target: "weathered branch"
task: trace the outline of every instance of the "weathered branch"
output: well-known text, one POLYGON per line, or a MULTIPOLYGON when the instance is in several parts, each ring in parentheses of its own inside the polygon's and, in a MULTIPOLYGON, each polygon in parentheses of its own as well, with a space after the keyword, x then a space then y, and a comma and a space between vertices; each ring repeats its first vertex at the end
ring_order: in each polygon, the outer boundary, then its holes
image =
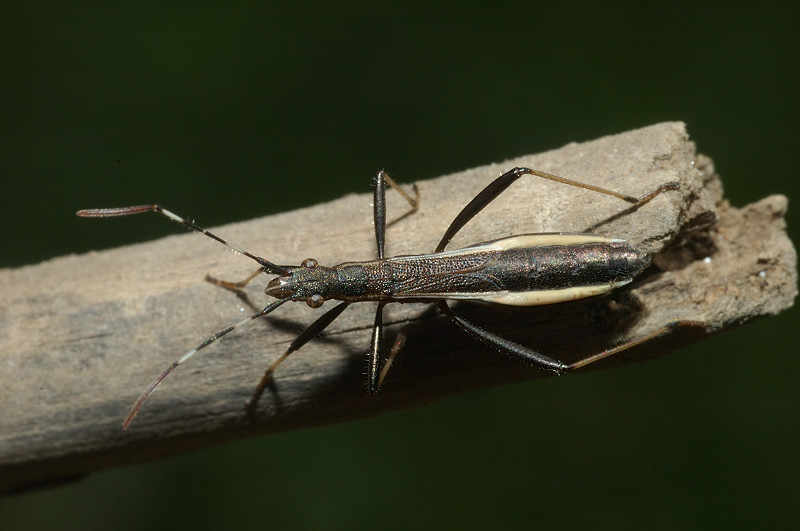
MULTIPOLYGON (((354 304, 319 338, 288 359, 276 375, 275 388, 263 396, 255 420, 245 416, 244 404, 267 365, 285 350, 290 340, 320 313, 302 304, 286 304, 275 314, 224 338, 175 371, 153 395, 127 433, 119 425, 141 390, 169 363, 212 334, 267 303, 260 282, 248 287, 246 300, 202 280, 207 273, 236 281, 252 271, 254 263, 197 234, 183 234, 148 243, 78 256, 65 256, 38 265, 0 271, 2 298, 0 328, 0 493, 58 481, 105 467, 146 460, 247 435, 356 418, 430 401, 467 389, 548 375, 489 350, 450 324, 429 305, 391 305, 386 308, 387 337, 403 328, 409 339, 378 397, 367 396, 363 374, 375 304, 354 304)), ((629 240, 655 255, 654 266, 634 284, 611 297, 571 304, 530 309, 462 306, 461 311, 475 321, 566 362, 654 330, 675 319, 706 322, 709 326, 678 329, 671 335, 601 363, 604 367, 657 355, 672 347, 789 307, 796 293, 796 254, 784 232, 785 197, 773 196, 739 210, 728 207, 710 160, 697 154, 680 123, 668 123, 418 183, 422 197, 421 211, 389 227, 388 254, 429 252, 460 208, 489 181, 514 165, 524 165, 638 196, 667 181, 680 181, 680 190, 663 194, 639 208, 587 191, 525 177, 466 226, 449 248, 518 233, 591 231, 629 240)), ((278 264, 296 264, 311 255, 325 265, 375 257, 370 196, 351 195, 324 205, 214 229, 217 233, 278 264)), ((408 207, 390 192, 389 219, 399 217, 408 207)), ((86 221, 90 223, 137 223, 136 219, 86 221)))

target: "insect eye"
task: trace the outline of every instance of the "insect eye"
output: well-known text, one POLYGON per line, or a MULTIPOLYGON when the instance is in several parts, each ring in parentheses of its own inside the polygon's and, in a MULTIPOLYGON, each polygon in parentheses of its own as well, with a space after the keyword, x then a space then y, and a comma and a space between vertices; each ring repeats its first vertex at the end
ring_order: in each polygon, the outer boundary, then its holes
POLYGON ((318 308, 322 306, 324 302, 324 298, 318 294, 314 294, 306 300, 307 305, 312 308, 318 308))
POLYGON ((304 260, 303 260, 301 264, 302 267, 312 269, 318 266, 318 261, 312 258, 308 258, 304 260))

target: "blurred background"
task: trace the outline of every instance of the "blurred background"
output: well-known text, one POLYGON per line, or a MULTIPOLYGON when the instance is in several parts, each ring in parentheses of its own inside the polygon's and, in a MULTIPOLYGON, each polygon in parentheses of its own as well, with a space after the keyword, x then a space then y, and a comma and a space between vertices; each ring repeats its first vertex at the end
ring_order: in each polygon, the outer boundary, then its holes
MULTIPOLYGON (((154 215, 125 223, 88 223, 73 216, 79 208, 158 202, 209 227, 370 191, 372 173, 385 167, 401 182, 423 179, 665 121, 684 120, 700 151, 713 157, 732 204, 742 206, 774 192, 788 195, 797 209, 800 106, 800 5, 788 2, 734 10, 724 2, 600 4, 593 2, 481 2, 401 3, 317 2, 287 7, 252 1, 219 8, 217 2, 51 4, 33 0, 4 6, 0 24, 0 147, 2 171, 0 267, 12 267, 178 233, 181 229, 154 215)), ((369 420, 250 439, 157 462, 99 472, 73 485, 0 500, 0 529, 318 528, 341 529, 584 527, 789 527, 800 524, 800 456, 797 451, 800 365, 796 308, 649 363, 571 377, 493 388, 369 420)), ((789 212, 790 233, 797 243, 797 215, 789 212)))

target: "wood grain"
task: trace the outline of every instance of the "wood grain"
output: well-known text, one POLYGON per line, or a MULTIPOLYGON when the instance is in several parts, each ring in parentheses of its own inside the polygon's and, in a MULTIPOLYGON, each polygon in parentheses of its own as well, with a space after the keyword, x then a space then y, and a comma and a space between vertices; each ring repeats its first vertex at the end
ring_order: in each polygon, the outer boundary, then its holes
MULTIPOLYGON (((320 313, 302 304, 287 304, 274 314, 226 337, 175 371, 154 393, 128 432, 119 427, 129 408, 146 385, 169 364, 205 338, 267 304, 262 282, 252 282, 243 298, 203 281, 205 274, 235 280, 248 276, 255 264, 198 234, 180 234, 151 242, 77 256, 60 257, 35 265, 0 271, 0 406, 0 492, 6 493, 64 481, 101 468, 152 459, 253 434, 342 421, 427 402, 465 390, 517 380, 550 376, 487 349, 447 322, 432 306, 413 304, 386 306, 387 337, 403 329, 409 340, 377 397, 365 393, 365 363, 375 304, 354 304, 319 338, 288 359, 276 375, 276 387, 261 398, 256 419, 248 420, 243 406, 267 365, 284 351, 291 339, 320 313)), ((662 194, 640 209, 599 194, 525 177, 464 228, 449 248, 514 234, 541 232, 592 232, 627 239, 653 254, 655 265, 634 284, 610 297, 572 304, 526 309, 462 305, 461 312, 491 329, 567 362, 651 331, 676 318, 704 322, 707 326, 681 328, 664 338, 602 363, 603 368, 662 354, 681 345, 790 307, 797 292, 796 254, 785 233, 786 197, 772 196, 738 210, 722 198, 722 185, 709 159, 696 153, 682 123, 666 123, 417 183, 423 200, 419 211, 388 228, 387 254, 430 252, 457 211, 486 184, 514 165, 528 166, 637 196, 666 181, 680 181, 680 190, 662 194)), ((276 264, 297 264, 307 256, 328 264, 375 257, 370 195, 350 195, 329 203, 212 230, 276 264)), ((390 192, 389 220, 401 215, 408 205, 390 192)), ((135 217, 116 220, 86 220, 90 223, 136 223, 135 217)), ((165 220, 165 232, 176 228, 165 220)))

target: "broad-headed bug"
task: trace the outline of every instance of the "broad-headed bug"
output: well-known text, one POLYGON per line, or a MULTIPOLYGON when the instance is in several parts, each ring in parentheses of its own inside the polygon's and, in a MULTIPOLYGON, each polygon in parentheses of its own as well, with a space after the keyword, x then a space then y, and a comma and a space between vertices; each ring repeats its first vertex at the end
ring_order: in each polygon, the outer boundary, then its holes
POLYGON ((158 205, 82 210, 76 214, 83 217, 109 217, 155 212, 211 238, 257 262, 259 268, 241 282, 209 280, 228 289, 241 289, 262 273, 277 275, 266 284, 265 293, 277 299, 249 317, 218 332, 174 362, 148 386, 133 406, 122 427, 127 428, 152 392, 171 371, 211 343, 248 322, 268 314, 286 302, 303 301, 315 309, 329 299, 342 301, 321 316, 296 337, 284 354, 269 366, 248 403, 251 414, 278 365, 291 354, 320 333, 352 303, 370 301, 378 302, 372 336, 369 360, 369 391, 377 392, 390 365, 402 342, 396 342, 386 361, 382 354, 383 306, 391 302, 433 302, 460 328, 485 343, 529 363, 559 373, 580 368, 663 334, 681 322, 671 322, 652 333, 569 364, 547 356, 481 328, 453 311, 445 301, 460 300, 522 306, 550 304, 604 294, 629 283, 650 264, 649 256, 625 241, 589 234, 544 233, 511 236, 448 251, 444 248, 466 223, 523 175, 531 175, 615 197, 635 205, 641 205, 661 193, 679 187, 675 182, 662 184, 638 198, 528 168, 516 167, 495 179, 468 203, 454 219, 431 254, 384 257, 386 222, 385 186, 390 185, 405 197, 415 212, 420 195, 414 185, 415 199, 407 194, 382 170, 375 175, 374 222, 378 256, 376 260, 344 263, 329 267, 320 265, 312 258, 305 259, 299 266, 278 265, 239 247, 158 205))

